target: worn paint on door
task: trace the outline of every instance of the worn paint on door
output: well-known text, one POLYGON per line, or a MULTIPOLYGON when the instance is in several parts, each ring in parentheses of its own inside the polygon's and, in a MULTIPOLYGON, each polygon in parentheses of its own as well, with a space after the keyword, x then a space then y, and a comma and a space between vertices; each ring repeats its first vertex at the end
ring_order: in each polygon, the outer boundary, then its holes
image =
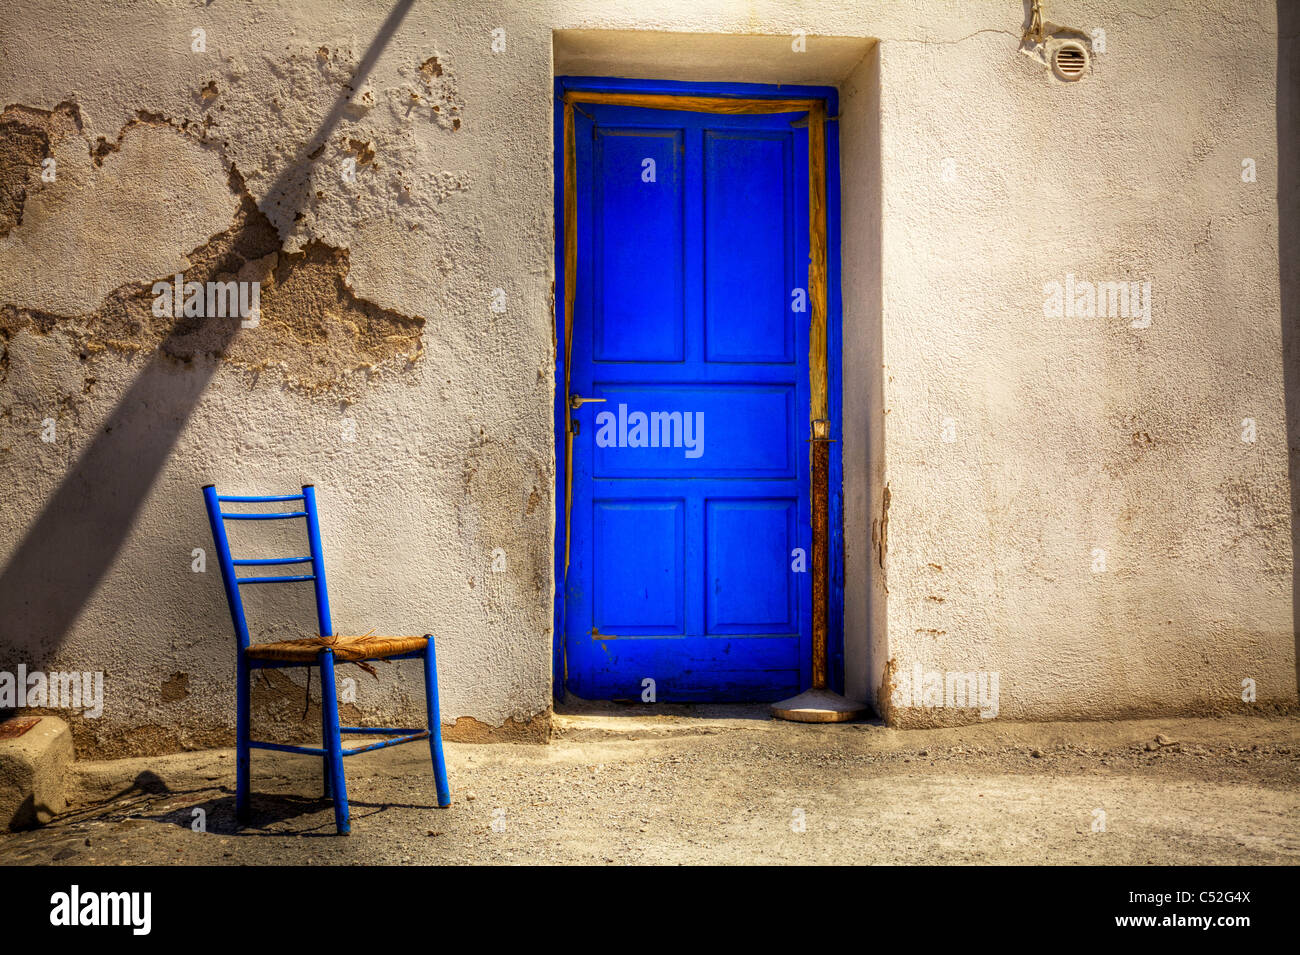
POLYGON ((670 701, 776 700, 807 686, 811 625, 808 417, 808 152, 805 114, 725 115, 584 103, 573 116, 578 238, 570 390, 574 418, 570 559, 565 592, 566 687, 578 697, 670 701))

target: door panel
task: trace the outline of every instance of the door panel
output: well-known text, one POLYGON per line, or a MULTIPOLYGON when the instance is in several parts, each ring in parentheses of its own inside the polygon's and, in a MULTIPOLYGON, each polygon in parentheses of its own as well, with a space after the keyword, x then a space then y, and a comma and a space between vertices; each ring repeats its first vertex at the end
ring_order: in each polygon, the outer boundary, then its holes
POLYGON ((788 562, 769 559, 772 553, 788 554, 797 542, 797 499, 716 499, 705 502, 706 565, 709 588, 706 598, 706 633, 711 634, 798 634, 798 596, 788 562))
POLYGON ((608 633, 624 638, 646 636, 685 636, 685 500, 613 498, 594 500, 593 561, 603 572, 594 576, 594 617, 608 633))
POLYGON ((593 358, 597 361, 681 361, 684 357, 685 316, 682 251, 684 188, 682 180, 682 130, 623 129, 613 128, 596 130, 592 145, 592 169, 594 192, 594 260, 591 272, 596 307, 589 313, 595 330, 593 358), (627 171, 640 171, 646 158, 655 162, 656 188, 645 189, 639 175, 627 175, 627 171), (646 315, 655 315, 655 321, 644 321, 646 315))
POLYGON ((658 701, 774 700, 794 694, 807 684, 811 634, 810 574, 792 571, 792 550, 810 551, 808 413, 808 312, 795 310, 795 289, 806 288, 808 255, 807 138, 798 115, 722 115, 584 104, 573 119, 577 186, 577 262, 570 393, 605 400, 568 411, 579 427, 574 438, 570 560, 565 596, 566 687, 582 698, 641 698, 645 679, 653 680, 658 701))
POLYGON ((631 384, 602 382, 598 397, 607 398, 603 406, 586 406, 574 416, 589 417, 593 430, 601 410, 610 410, 613 436, 635 438, 625 420, 639 412, 646 415, 646 434, 651 446, 631 446, 626 439, 619 446, 593 447, 591 464, 595 479, 629 478, 698 479, 705 477, 763 478, 795 478, 797 470, 796 397, 793 385, 762 385, 710 383, 671 386, 654 383, 631 384), (668 442, 662 440, 667 432, 675 440, 668 442), (692 422, 685 421, 685 414, 692 414, 692 422))
POLYGON ((725 362, 795 362, 793 313, 790 308, 790 290, 794 288, 792 236, 786 226, 792 219, 790 170, 792 166, 790 133, 708 131, 704 138, 705 160, 705 309, 707 360, 725 362))

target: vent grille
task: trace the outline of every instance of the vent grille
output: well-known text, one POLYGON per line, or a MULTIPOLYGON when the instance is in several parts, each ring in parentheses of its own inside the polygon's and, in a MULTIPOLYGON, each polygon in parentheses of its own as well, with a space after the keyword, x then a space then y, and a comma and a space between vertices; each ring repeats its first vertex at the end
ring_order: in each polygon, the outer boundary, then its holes
POLYGON ((1053 56, 1053 67, 1058 76, 1063 80, 1070 82, 1076 81, 1084 75, 1088 65, 1088 57, 1086 52, 1080 45, 1068 44, 1060 47, 1053 56))

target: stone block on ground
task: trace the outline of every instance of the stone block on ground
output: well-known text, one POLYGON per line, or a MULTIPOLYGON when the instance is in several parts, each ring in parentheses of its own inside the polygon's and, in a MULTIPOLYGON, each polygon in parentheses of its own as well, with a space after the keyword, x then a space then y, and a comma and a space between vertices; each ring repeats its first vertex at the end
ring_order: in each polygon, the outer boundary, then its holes
MULTIPOLYGON (((66 808, 66 784, 75 756, 72 734, 66 722, 55 717, 41 716, 35 725, 18 735, 0 739, 0 830, 18 830, 43 825, 66 808)), ((17 716, 16 720, 32 719, 17 716)))

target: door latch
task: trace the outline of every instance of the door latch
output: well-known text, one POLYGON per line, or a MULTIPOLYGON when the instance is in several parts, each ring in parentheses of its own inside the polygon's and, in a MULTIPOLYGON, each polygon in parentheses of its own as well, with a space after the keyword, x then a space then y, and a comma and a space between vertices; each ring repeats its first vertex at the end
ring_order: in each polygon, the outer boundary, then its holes
POLYGON ((588 398, 575 394, 571 394, 569 400, 570 407, 575 410, 579 408, 585 403, 600 402, 604 402, 608 399, 600 398, 588 398))

